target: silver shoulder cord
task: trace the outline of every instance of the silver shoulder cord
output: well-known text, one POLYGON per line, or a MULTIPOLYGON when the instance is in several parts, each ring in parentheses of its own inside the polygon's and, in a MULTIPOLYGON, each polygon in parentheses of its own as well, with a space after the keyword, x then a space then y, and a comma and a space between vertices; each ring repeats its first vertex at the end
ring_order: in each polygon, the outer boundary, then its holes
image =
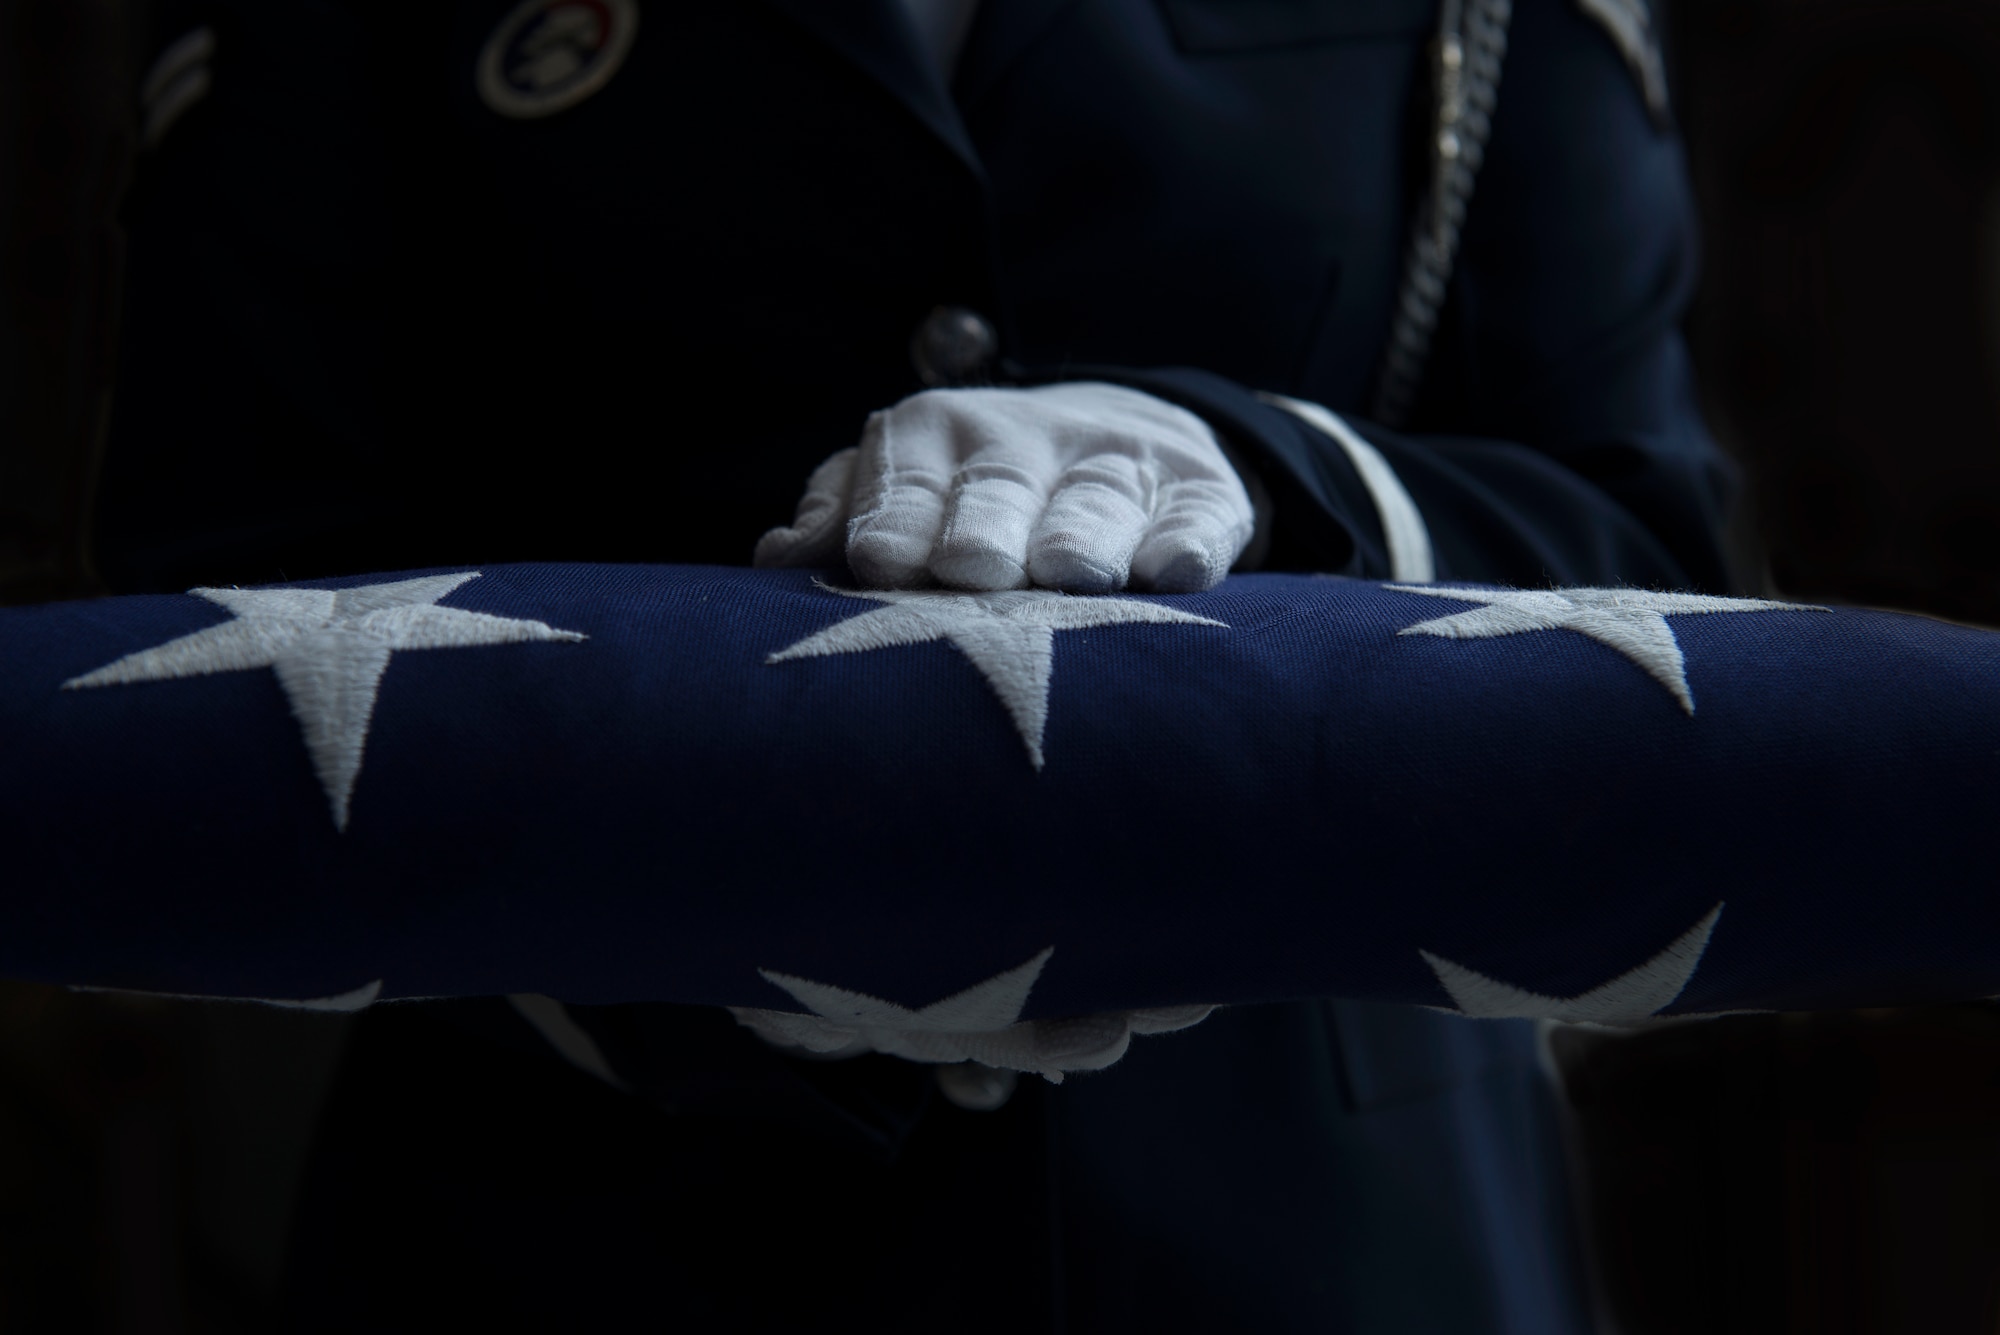
POLYGON ((1432 60, 1435 95, 1430 188, 1419 205, 1390 334, 1371 409, 1372 419, 1393 429, 1405 423, 1421 381, 1458 248, 1461 231, 1491 128, 1511 14, 1511 0, 1444 0, 1432 60))

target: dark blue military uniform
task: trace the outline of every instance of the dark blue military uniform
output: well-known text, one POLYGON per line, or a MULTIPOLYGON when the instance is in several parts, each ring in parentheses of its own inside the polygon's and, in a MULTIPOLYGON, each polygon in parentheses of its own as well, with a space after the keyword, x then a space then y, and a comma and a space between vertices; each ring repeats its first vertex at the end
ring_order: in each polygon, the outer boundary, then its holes
MULTIPOLYGON (((1345 454, 1258 390, 1364 414, 1378 376, 1425 176, 1433 0, 986 0, 948 91, 927 72, 896 0, 749 0, 721 6, 646 6, 610 78, 550 114, 510 114, 481 86, 479 67, 513 0, 414 8, 360 0, 173 10, 160 37, 211 27, 213 86, 160 132, 135 193, 120 387, 98 518, 100 568, 121 592, 508 559, 743 562, 759 532, 784 521, 811 466, 855 438, 864 415, 921 387, 910 340, 939 306, 980 311, 998 332, 997 382, 1111 378, 1187 405, 1208 420, 1274 497, 1269 565, 1387 576, 1383 522, 1345 454)), ((941 1101, 924 1069, 878 1057, 820 1065, 777 1056, 719 1012, 641 1006, 576 1012, 639 1098, 569 1069, 497 1002, 369 1013, 333 1103, 295 1251, 295 1325, 336 1330, 525 1320, 601 1329, 628 1312, 673 1329, 1575 1331, 1589 1326, 1553 1100, 1526 1026, 1335 1002, 1225 1010, 1190 1032, 1142 1041, 1119 1067, 977 1114, 941 1101)), ((1518 0, 1498 105, 1425 376, 1405 433, 1357 419, 1423 512, 1443 579, 1720 589, 1727 470, 1699 423, 1677 327, 1695 272, 1683 159, 1609 31, 1568 0, 1518 0)))

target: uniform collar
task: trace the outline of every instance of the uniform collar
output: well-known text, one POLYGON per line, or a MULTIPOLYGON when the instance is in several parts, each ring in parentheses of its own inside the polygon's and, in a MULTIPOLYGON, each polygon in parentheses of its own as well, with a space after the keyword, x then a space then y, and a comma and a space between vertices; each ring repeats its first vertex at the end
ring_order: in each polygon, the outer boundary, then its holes
POLYGON ((1035 40, 1058 17, 1077 6, 1081 0, 982 0, 961 58, 954 85, 958 105, 970 110, 991 93, 1035 40))
MULTIPOLYGON (((948 94, 928 70, 913 25, 898 0, 768 0, 775 7, 820 38, 890 92, 975 173, 983 173, 968 132, 948 94)), ((987 0, 982 9, 1006 6, 1011 0, 987 0)), ((972 43, 977 43, 979 23, 976 19, 972 43)))

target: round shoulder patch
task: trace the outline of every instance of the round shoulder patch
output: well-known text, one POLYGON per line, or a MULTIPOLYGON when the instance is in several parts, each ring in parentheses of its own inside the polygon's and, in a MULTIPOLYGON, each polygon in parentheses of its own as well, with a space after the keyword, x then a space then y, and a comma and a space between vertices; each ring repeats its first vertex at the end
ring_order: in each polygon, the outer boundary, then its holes
POLYGON ((578 104, 605 86, 622 64, 633 42, 638 22, 637 0, 522 0, 489 36, 477 60, 476 83, 480 97, 493 112, 513 118, 528 119, 552 115, 578 104))

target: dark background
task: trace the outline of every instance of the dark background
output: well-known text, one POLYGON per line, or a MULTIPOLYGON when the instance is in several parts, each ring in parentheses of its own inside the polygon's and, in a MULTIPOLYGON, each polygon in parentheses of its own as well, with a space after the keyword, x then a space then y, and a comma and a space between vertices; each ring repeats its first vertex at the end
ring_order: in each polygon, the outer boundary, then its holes
MULTIPOLYGON (((1705 229, 1706 276, 1689 328, 1710 421, 1750 478, 1750 500, 1734 538, 1744 592, 1909 609, 2000 628, 2000 7, 1991 0, 1678 0, 1664 26, 1705 229)), ((1559 1030, 1551 1044, 1567 1079, 1609 1329, 1622 1332, 1964 1332, 2000 1330, 2000 1009, 1985 1003, 1929 1010, 1737 1017, 1622 1037, 1559 1030)), ((175 1004, 0 983, 0 1331, 253 1331, 266 1329, 299 1168, 344 1030, 341 1019, 245 1007, 175 1004)), ((0 600, 88 595, 87 520, 93 453, 112 399, 120 244, 117 213, 134 145, 140 0, 0 0, 0 600)))
POLYGON ((1788 596, 1920 610, 2000 626, 2000 7, 1980 0, 1677 0, 1668 24, 1684 131, 1704 222, 1705 278, 1689 328, 1711 424, 1747 468, 1769 582, 1788 596))

